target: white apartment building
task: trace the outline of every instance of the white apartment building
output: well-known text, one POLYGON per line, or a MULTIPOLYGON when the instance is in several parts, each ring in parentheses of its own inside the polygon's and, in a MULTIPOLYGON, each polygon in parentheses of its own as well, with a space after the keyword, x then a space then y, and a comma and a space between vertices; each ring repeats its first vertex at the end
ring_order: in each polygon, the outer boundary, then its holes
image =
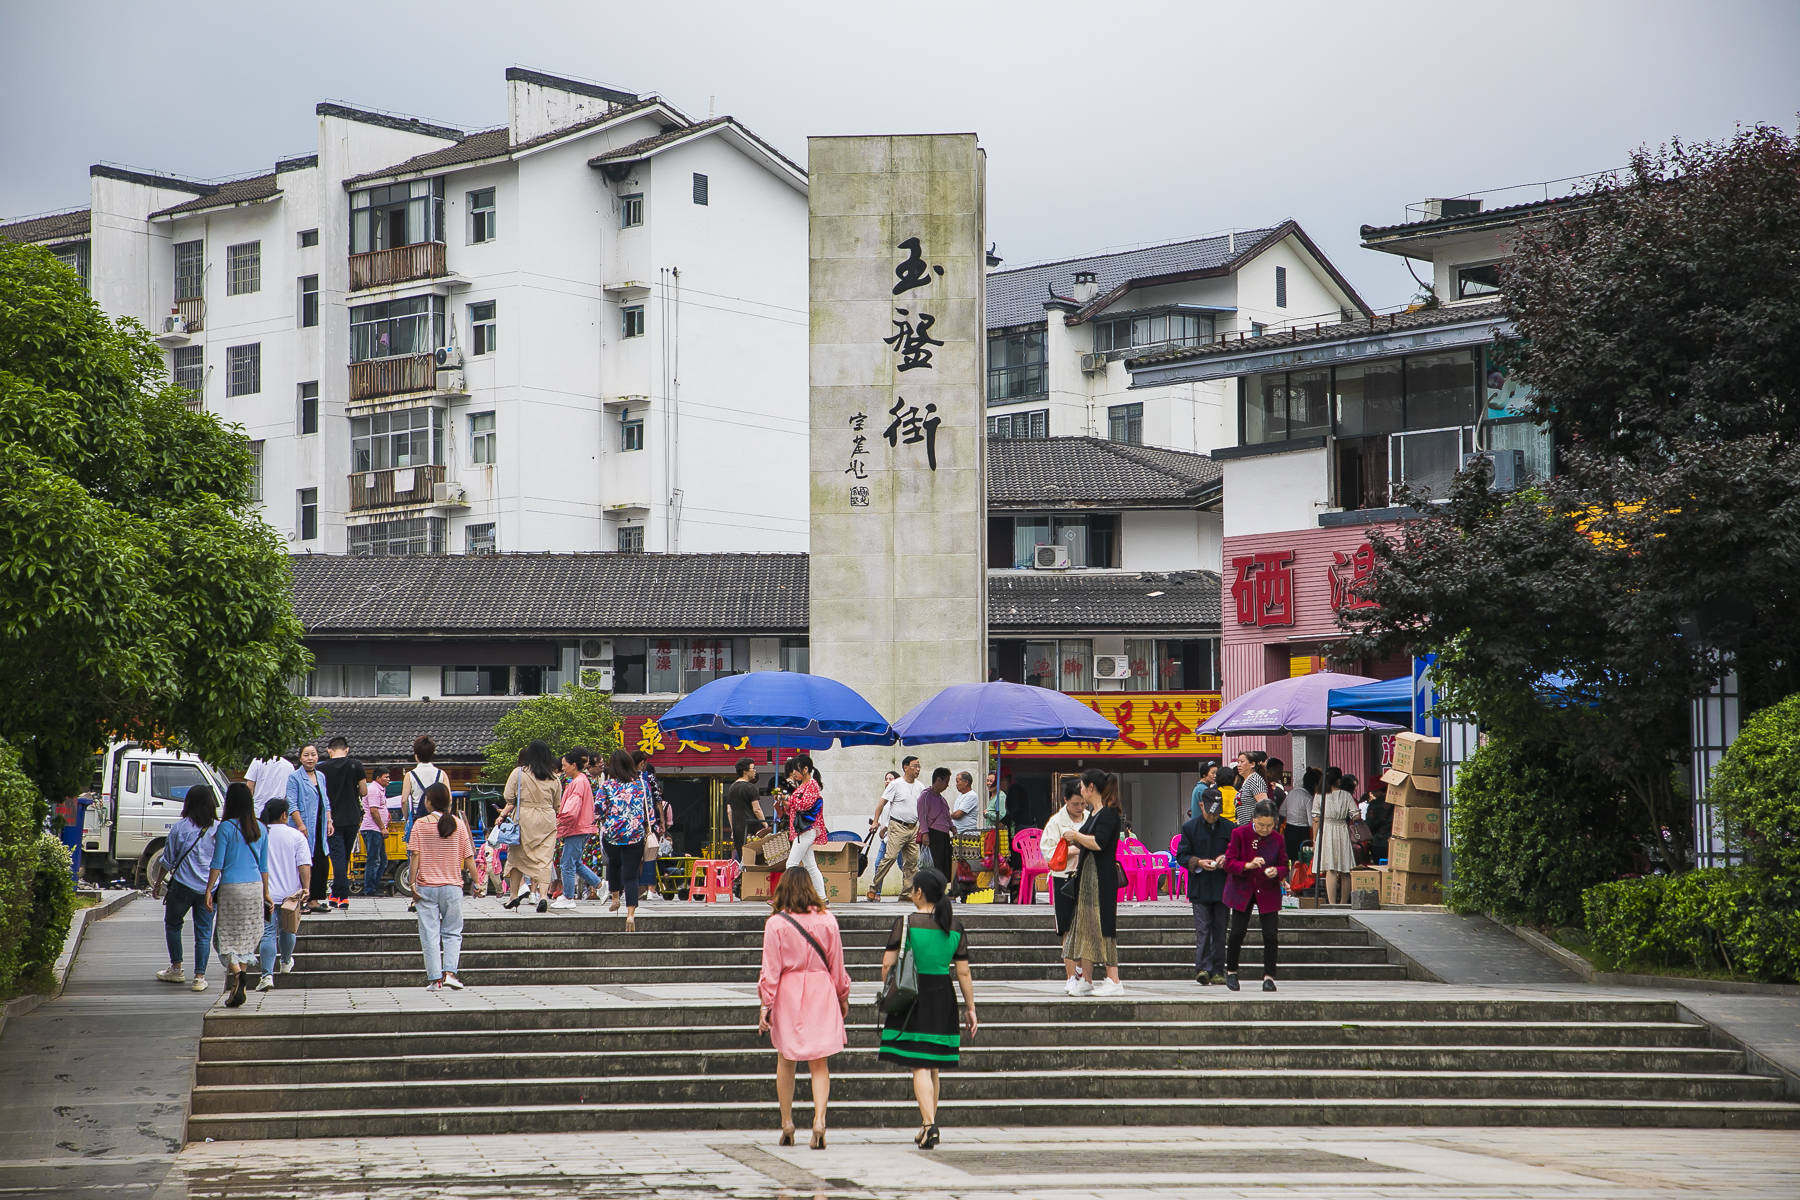
POLYGON ((1288 220, 1270 227, 991 272, 987 281, 989 435, 1004 438, 1088 436, 1205 454, 1236 442, 1236 393, 1224 382, 1156 384, 1135 383, 1123 360, 1163 349, 1200 346, 1279 330, 1334 324, 1370 309, 1295 221, 1288 220))
POLYGON ((105 311, 145 322, 168 352, 171 372, 206 410, 242 427, 257 453, 263 515, 296 551, 379 555, 428 552, 805 550, 807 537, 807 186, 805 172, 729 116, 695 122, 661 99, 516 68, 507 70, 507 124, 474 132, 321 102, 316 154, 277 162, 273 171, 213 184, 96 165, 89 209, 0 225, 0 236, 43 244, 80 272, 105 311))

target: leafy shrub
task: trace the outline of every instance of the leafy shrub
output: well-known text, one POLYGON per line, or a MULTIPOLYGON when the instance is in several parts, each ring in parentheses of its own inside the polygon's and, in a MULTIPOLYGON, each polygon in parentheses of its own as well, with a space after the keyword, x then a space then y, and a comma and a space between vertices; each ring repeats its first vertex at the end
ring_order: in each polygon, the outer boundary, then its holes
POLYGON ((610 693, 568 682, 560 692, 542 695, 521 703, 496 722, 493 733, 494 740, 484 751, 487 762, 480 777, 484 783, 504 784, 515 767, 518 755, 532 740, 545 740, 554 756, 581 746, 591 753, 608 755, 621 747, 620 722, 612 706, 610 693))
POLYGON ((1790 905, 1770 904, 1760 873, 1748 868, 1698 870, 1674 877, 1652 877, 1602 884, 1588 889, 1584 895, 1587 926, 1596 955, 1622 968, 1649 969, 1673 967, 1728 971, 1770 981, 1794 980, 1800 973, 1800 914, 1790 905))
POLYGON ((1745 724, 1737 740, 1724 755, 1710 785, 1708 797, 1719 814, 1731 845, 1742 848, 1750 865, 1758 869, 1772 890, 1786 893, 1789 900, 1800 899, 1794 892, 1800 888, 1800 693, 1758 712, 1745 724))
POLYGON ((31 912, 20 948, 19 977, 23 990, 46 991, 54 986, 53 966, 60 955, 74 915, 75 899, 70 850, 55 836, 42 833, 32 846, 31 912))
POLYGON ((1512 923, 1540 925, 1572 924, 1582 920, 1582 892, 1596 883, 1615 878, 1628 867, 1630 846, 1618 800, 1564 767, 1555 748, 1537 748, 1494 737, 1478 749, 1457 773, 1451 822, 1454 872, 1448 903, 1462 911, 1486 911, 1512 923))
POLYGON ((18 752, 6 742, 0 742, 0 999, 18 991, 22 945, 33 923, 31 911, 35 856, 37 791, 20 769, 18 752))

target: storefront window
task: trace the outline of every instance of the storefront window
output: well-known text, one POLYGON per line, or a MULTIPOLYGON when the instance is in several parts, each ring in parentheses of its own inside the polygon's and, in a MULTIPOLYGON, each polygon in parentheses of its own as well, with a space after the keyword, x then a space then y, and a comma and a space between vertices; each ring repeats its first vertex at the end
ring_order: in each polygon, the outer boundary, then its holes
POLYGON ((1056 640, 1026 641, 1024 663, 1024 683, 1053 690, 1058 689, 1059 659, 1059 648, 1056 640))
POLYGON ((1211 690, 1218 686, 1217 661, 1218 639, 1177 639, 1157 641, 1158 690, 1174 691, 1211 690))
POLYGON ((733 673, 732 642, 728 639, 705 639, 691 638, 685 640, 683 691, 689 692, 719 677, 733 673))
POLYGON ((1125 643, 1125 652, 1130 664, 1130 677, 1125 681, 1124 690, 1134 692, 1146 692, 1155 690, 1157 686, 1157 642, 1153 639, 1142 639, 1126 638, 1125 643))
POLYGON ((648 638, 646 680, 644 691, 648 693, 679 693, 681 689, 681 658, 682 644, 680 638, 648 638))
POLYGON ((1088 691, 1092 686, 1092 671, 1093 645, 1091 639, 1061 639, 1059 643, 1060 669, 1060 690, 1067 692, 1088 691))

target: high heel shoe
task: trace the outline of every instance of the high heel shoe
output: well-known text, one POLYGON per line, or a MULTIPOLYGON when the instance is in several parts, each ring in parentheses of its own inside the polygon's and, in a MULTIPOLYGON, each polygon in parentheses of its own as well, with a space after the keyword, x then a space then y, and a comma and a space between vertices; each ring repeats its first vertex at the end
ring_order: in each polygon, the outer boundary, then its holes
POLYGON ((503 908, 507 910, 517 910, 520 906, 521 902, 525 900, 530 894, 529 890, 520 890, 508 901, 503 904, 503 908))
POLYGON ((921 1148, 927 1150, 933 1149, 939 1144, 940 1134, 938 1125, 934 1122, 927 1127, 921 1148))
POLYGON ((810 1144, 810 1148, 814 1150, 823 1150, 826 1146, 826 1129, 819 1127, 815 1127, 812 1131, 812 1136, 810 1144))
POLYGON ((782 1126, 777 1146, 790 1147, 795 1144, 795 1126, 790 1124, 782 1126))
POLYGON ((915 1136, 915 1145, 920 1148, 924 1148, 924 1143, 929 1131, 930 1126, 922 1125, 919 1131, 915 1136))
POLYGON ((618 911, 622 903, 622 899, 618 894, 614 894, 608 904, 608 911, 609 913, 618 911))

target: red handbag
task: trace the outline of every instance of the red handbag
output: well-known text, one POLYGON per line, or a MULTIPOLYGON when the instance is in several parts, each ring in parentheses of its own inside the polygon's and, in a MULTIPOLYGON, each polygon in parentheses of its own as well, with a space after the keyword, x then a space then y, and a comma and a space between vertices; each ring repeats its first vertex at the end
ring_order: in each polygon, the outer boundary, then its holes
POLYGON ((1061 871, 1067 869, 1069 854, 1069 842, 1065 839, 1060 839, 1047 862, 1049 869, 1053 871, 1061 871))

